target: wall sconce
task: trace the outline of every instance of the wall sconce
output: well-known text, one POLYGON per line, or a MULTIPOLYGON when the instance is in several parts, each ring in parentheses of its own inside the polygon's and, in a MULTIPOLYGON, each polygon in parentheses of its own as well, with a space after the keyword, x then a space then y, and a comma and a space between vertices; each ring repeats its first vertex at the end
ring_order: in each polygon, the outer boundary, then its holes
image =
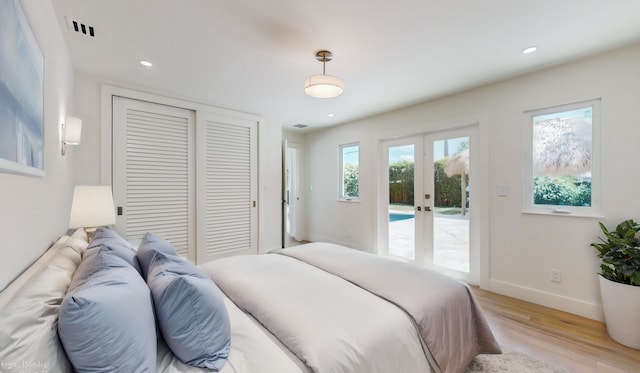
POLYGON ((78 118, 74 117, 66 117, 66 123, 61 123, 62 131, 62 155, 64 156, 66 152, 66 145, 79 145, 80 143, 82 124, 82 120, 78 118))

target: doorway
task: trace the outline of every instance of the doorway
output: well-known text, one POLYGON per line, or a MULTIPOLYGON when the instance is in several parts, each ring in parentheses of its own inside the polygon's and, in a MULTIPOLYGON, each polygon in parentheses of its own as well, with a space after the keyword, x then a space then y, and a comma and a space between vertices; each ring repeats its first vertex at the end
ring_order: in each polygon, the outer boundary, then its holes
POLYGON ((379 216, 381 254, 422 265, 467 281, 477 277, 477 269, 472 259, 476 257, 471 233, 473 222, 471 197, 473 193, 473 184, 470 152, 474 135, 474 127, 419 135, 383 142, 383 160, 382 179, 383 201, 379 216))
POLYGON ((299 223, 300 210, 299 206, 300 198, 300 192, 299 188, 300 184, 300 146, 296 143, 285 140, 283 143, 283 185, 283 238, 282 247, 288 247, 298 245, 301 238, 299 223))

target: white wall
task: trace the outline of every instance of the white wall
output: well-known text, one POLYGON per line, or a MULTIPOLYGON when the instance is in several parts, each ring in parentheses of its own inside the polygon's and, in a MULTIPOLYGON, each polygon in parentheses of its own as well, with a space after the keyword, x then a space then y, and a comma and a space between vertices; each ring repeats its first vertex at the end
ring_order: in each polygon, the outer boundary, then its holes
MULTIPOLYGON (((221 112, 232 113, 222 108, 216 108, 201 103, 191 102, 187 99, 171 97, 162 93, 150 92, 138 87, 131 87, 121 83, 115 83, 81 73, 75 72, 75 103, 78 108, 78 115, 84 119, 83 132, 83 140, 78 150, 79 159, 76 164, 76 176, 75 180, 77 184, 110 184, 111 160, 110 140, 105 142, 104 136, 110 133, 111 123, 102 115, 104 104, 110 112, 109 99, 102 97, 102 90, 104 86, 112 87, 130 97, 170 104, 195 110, 215 109, 221 112)), ((280 247, 280 219, 275 217, 280 217, 281 183, 281 126, 267 118, 262 118, 242 113, 236 114, 259 120, 258 133, 258 184, 259 212, 258 243, 259 251, 263 252, 270 248, 280 247)))
POLYGON ((72 110, 73 71, 68 52, 50 0, 23 1, 23 9, 45 58, 44 103, 44 160, 45 176, 41 178, 0 173, 0 204, 4 212, 0 215, 0 237, 2 237, 0 269, 0 290, 5 287, 49 247, 61 235, 67 232, 73 188, 73 163, 76 156, 74 147, 68 147, 66 156, 62 158, 59 131, 59 127, 67 115, 77 115, 72 110))
POLYGON ((268 249, 281 247, 282 228, 282 182, 282 133, 281 124, 271 119, 266 119, 260 122, 259 131, 259 247, 260 254, 266 252, 268 249))
POLYGON ((100 184, 101 180, 101 127, 100 123, 101 105, 101 101, 100 84, 96 78, 76 72, 74 74, 74 93, 75 91, 74 104, 78 117, 83 118, 82 143, 77 148, 76 152, 77 158, 75 162, 75 183, 81 185, 89 185, 100 184))
POLYGON ((322 131, 312 133, 306 136, 305 149, 305 163, 306 182, 304 186, 307 195, 305 207, 307 213, 305 215, 307 239, 311 241, 328 241, 371 252, 375 252, 375 205, 378 146, 375 136, 377 124, 373 120, 358 122, 322 131), (359 142, 360 147, 359 180, 359 202, 345 201, 338 201, 339 173, 338 145, 359 142))
POLYGON ((379 141, 385 138, 435 130, 458 124, 480 122, 481 145, 487 149, 487 161, 479 171, 489 175, 489 184, 484 195, 488 209, 487 270, 481 285, 493 291, 601 320, 600 296, 597 279, 598 263, 595 250, 588 245, 599 236, 598 220, 611 227, 626 218, 640 219, 640 199, 637 192, 640 181, 637 162, 640 157, 640 117, 635 110, 640 102, 640 45, 635 45, 418 105, 337 127, 311 133, 306 136, 307 154, 307 188, 314 188, 309 192, 307 221, 308 239, 341 243, 373 252, 376 238, 375 217, 379 141), (601 140, 603 185, 602 206, 604 219, 521 214, 523 193, 523 111, 602 97, 601 117, 602 133, 601 140), (360 141, 361 163, 360 203, 337 202, 338 144, 360 141), (552 267, 562 271, 562 284, 549 281, 552 267), (497 197, 495 191, 498 184, 508 185, 508 197, 497 197))

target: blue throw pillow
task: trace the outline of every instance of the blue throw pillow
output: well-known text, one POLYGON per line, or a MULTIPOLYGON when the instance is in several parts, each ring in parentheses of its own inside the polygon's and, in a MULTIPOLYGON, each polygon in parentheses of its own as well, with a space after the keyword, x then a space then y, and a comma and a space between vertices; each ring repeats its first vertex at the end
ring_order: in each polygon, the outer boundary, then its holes
POLYGON ((98 228, 93 238, 89 244, 85 255, 92 255, 92 251, 99 247, 103 246, 114 254, 120 257, 126 261, 141 274, 142 274, 138 261, 136 258, 136 253, 132 245, 112 229, 103 227, 98 228))
POLYGON ((179 256, 171 243, 162 238, 151 233, 146 233, 141 242, 136 255, 144 278, 147 279, 147 275, 150 263, 155 255, 159 252, 175 256, 179 256))
POLYGON ((230 323, 222 293, 211 279, 192 264, 179 257, 161 252, 156 252, 152 259, 148 270, 147 281, 153 297, 159 329, 167 345, 180 360, 187 364, 210 369, 222 369, 228 357, 230 349, 230 323))
POLYGON ((58 334, 68 357, 77 372, 156 372, 157 337, 150 291, 138 272, 128 263, 105 248, 95 248, 95 253, 83 259, 61 304, 58 319, 58 334))

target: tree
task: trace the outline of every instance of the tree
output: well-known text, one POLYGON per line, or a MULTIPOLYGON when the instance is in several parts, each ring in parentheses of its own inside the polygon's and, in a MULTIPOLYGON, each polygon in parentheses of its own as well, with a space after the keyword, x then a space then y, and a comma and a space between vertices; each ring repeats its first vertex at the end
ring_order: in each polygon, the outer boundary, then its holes
POLYGON ((359 170, 358 166, 353 164, 348 163, 344 165, 344 176, 343 180, 344 184, 344 197, 359 197, 359 170))
POLYGON ((467 186, 469 167, 470 154, 469 151, 469 142, 466 141, 459 144, 458 150, 455 155, 449 158, 446 158, 445 173, 449 176, 460 175, 460 200, 461 214, 466 215, 466 202, 467 186))

